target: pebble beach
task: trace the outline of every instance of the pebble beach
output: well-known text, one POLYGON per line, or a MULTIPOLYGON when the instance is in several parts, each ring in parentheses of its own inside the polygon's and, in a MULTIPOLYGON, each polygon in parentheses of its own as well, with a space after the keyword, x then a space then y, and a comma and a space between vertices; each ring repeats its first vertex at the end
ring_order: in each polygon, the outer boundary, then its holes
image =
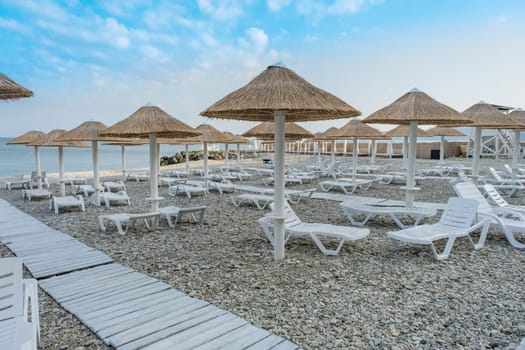
MULTIPOLYGON (((172 197, 167 194, 167 187, 161 187, 159 193, 165 198, 159 205, 195 206, 206 205, 204 225, 182 222, 175 230, 169 228, 164 220, 154 232, 139 225, 123 237, 114 230, 102 234, 97 225, 97 215, 122 212, 144 212, 149 210, 149 183, 128 181, 126 185, 132 206, 113 206, 109 209, 87 205, 85 212, 69 211, 56 215, 50 211, 46 201, 23 202, 20 190, 0 191, 0 197, 48 225, 78 239, 84 243, 109 255, 114 261, 158 279, 191 296, 202 299, 238 315, 252 323, 309 349, 514 349, 525 335, 525 252, 512 247, 501 232, 492 229, 484 249, 474 251, 466 239, 457 239, 449 259, 437 262, 428 247, 411 247, 393 251, 385 232, 399 229, 390 218, 379 218, 369 222, 370 236, 353 244, 346 243, 338 256, 324 256, 310 239, 291 239, 286 246, 286 259, 275 263, 272 248, 256 220, 269 211, 249 206, 233 207, 228 195, 215 192, 189 199, 184 196, 172 197)), ((108 348, 92 332, 40 290, 41 349, 104 349, 108 348)), ((305 199, 292 207, 303 221, 350 225, 336 201, 305 199)), ((425 179, 418 185, 423 189, 416 193, 416 201, 445 203, 455 192, 447 179, 425 179)), ((356 195, 403 200, 405 193, 398 183, 357 191, 356 195)), ((393 164, 389 170, 399 170, 402 161, 379 159, 378 164, 393 164)), ((481 170, 491 165, 502 169, 503 161, 481 160, 481 170)), ((242 183, 263 186, 262 177, 257 176, 242 183)), ((318 179, 314 183, 289 187, 296 189, 317 187, 318 179)), ((0 257, 13 255, 5 246, 0 246, 0 257)), ((438 163, 419 162, 417 167, 428 167, 438 163)), ((511 198, 509 202, 520 204, 521 198, 511 198)), ((59 187, 55 185, 51 190, 57 195, 59 187)), ((458 160, 469 167, 470 161, 458 160)), ((429 221, 436 222, 439 215, 429 221)))

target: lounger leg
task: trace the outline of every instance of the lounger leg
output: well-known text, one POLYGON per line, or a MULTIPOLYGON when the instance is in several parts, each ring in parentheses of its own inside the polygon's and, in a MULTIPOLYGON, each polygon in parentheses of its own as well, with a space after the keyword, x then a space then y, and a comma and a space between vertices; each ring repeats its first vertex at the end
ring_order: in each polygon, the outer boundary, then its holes
POLYGON ((455 239, 455 237, 449 237, 449 238, 443 251, 443 252, 438 254, 433 241, 431 244, 432 251, 436 259, 437 260, 441 261, 442 260, 447 259, 452 249, 455 239))
POLYGON ((133 225, 131 221, 126 222, 126 223, 120 221, 120 220, 116 220, 114 221, 117 228, 119 234, 122 235, 126 235, 127 232, 130 227, 131 226, 133 225), (125 231, 122 226, 124 223, 126 226, 125 231))
POLYGON ((392 249, 397 250, 399 250, 405 247, 407 244, 406 242, 400 241, 396 239, 392 238, 390 238, 391 244, 392 249))
POLYGON ((99 226, 101 230, 101 231, 106 232, 107 227, 104 222, 104 218, 100 217, 98 218, 99 222, 99 226))
POLYGON ((512 246, 519 249, 525 249, 525 244, 520 242, 516 240, 512 231, 505 227, 504 227, 503 231, 507 239, 512 246))
POLYGON ((341 239, 339 243, 337 248, 335 250, 327 249, 326 247, 315 233, 310 233, 311 238, 312 238, 317 246, 321 251, 323 254, 328 255, 334 256, 338 255, 339 252, 346 240, 342 239, 341 239))
POLYGON ((170 228, 175 228, 175 226, 172 221, 171 219, 171 215, 169 214, 165 214, 165 217, 167 221, 170 228))
POLYGON ((203 224, 204 214, 204 209, 201 209, 199 215, 199 225, 202 225, 203 224))
POLYGON ((484 224, 481 231, 480 237, 477 243, 474 243, 470 234, 468 236, 475 250, 478 250, 484 247, 489 228, 490 228, 491 220, 487 218, 487 219, 484 220, 484 224))

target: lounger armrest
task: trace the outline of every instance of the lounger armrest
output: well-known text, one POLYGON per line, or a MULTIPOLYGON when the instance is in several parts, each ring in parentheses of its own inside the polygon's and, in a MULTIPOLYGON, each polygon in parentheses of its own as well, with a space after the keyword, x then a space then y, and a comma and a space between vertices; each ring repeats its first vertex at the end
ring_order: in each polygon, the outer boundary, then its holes
POLYGON ((35 326, 37 333, 37 343, 39 342, 40 338, 39 313, 38 294, 38 287, 36 279, 30 278, 32 279, 23 279, 23 287, 24 309, 23 311, 24 319, 29 322, 28 305, 30 305, 31 311, 31 321, 35 326))
POLYGON ((507 217, 510 216, 515 217, 520 221, 525 221, 525 217, 522 213, 512 209, 508 208, 503 208, 499 207, 501 208, 494 208, 494 211, 497 216, 507 217))

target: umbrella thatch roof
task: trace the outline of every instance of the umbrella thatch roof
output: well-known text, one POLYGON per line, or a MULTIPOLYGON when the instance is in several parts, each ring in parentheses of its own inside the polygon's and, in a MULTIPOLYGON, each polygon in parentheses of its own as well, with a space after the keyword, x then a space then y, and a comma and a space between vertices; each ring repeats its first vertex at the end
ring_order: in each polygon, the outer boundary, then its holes
POLYGON ((516 119, 521 123, 525 123, 525 110, 524 110, 521 108, 517 108, 508 115, 511 116, 516 119))
POLYGON ((274 65, 269 67, 246 85, 226 96, 201 113, 201 115, 215 118, 234 119, 253 121, 273 121, 274 111, 281 110, 286 111, 286 121, 290 122, 301 121, 311 121, 353 117, 361 114, 360 112, 337 97, 312 85, 291 70, 283 67, 274 65))
POLYGON ((157 138, 157 143, 159 144, 180 145, 190 145, 203 144, 202 140, 198 137, 188 137, 186 138, 157 138))
MULTIPOLYGON (((263 122, 243 133, 242 136, 247 137, 255 137, 261 140, 273 140, 275 132, 275 122, 263 122)), ((287 122, 285 125, 285 139, 297 139, 310 138, 314 136, 311 133, 302 127, 295 123, 291 122, 287 122)))
POLYGON ((435 126, 429 130, 427 130, 427 134, 430 136, 464 136, 466 135, 462 132, 452 127, 435 126))
POLYGON ((68 131, 63 134, 57 138, 57 141, 104 141, 109 139, 100 135, 101 131, 107 128, 107 127, 104 123, 96 121, 88 121, 81 124, 75 128, 68 131))
POLYGON ((26 145, 31 146, 55 147, 61 146, 66 147, 88 147, 89 145, 82 141, 57 141, 58 138, 63 135, 67 131, 62 129, 56 129, 49 132, 44 139, 41 139, 30 143, 26 145))
POLYGON ((363 120, 368 123, 403 124, 408 124, 412 121, 416 121, 420 124, 434 124, 438 125, 449 124, 467 124, 472 122, 453 109, 435 100, 431 97, 418 89, 414 89, 402 96, 391 104, 375 112, 363 120))
POLYGON ((200 135, 197 131, 190 126, 179 120, 174 118, 157 106, 143 106, 127 118, 109 127, 101 132, 101 136, 126 137, 132 137, 147 138, 150 134, 154 134, 160 137, 185 137, 200 135))
POLYGON ((329 137, 332 139, 344 139, 356 137, 363 139, 378 138, 384 137, 384 134, 380 131, 364 123, 357 119, 353 119, 333 133, 329 137))
POLYGON ((480 101, 461 113, 465 117, 470 119, 474 122, 467 126, 475 126, 487 129, 516 129, 525 128, 525 125, 518 120, 509 115, 506 115, 494 107, 484 101, 480 101))
POLYGON ((31 97, 33 96, 33 92, 21 86, 0 72, 0 99, 4 100, 31 97))
POLYGON ((334 133, 338 131, 339 129, 335 127, 331 127, 329 128, 323 132, 317 133, 314 136, 314 140, 321 141, 325 141, 332 140, 330 136, 334 133))
POLYGON ((46 138, 46 134, 44 132, 32 130, 10 140, 7 144, 21 144, 26 145, 32 143, 41 143, 45 142, 46 138))
POLYGON ((231 141, 225 142, 223 143, 236 144, 248 144, 252 143, 246 138, 242 136, 233 134, 234 133, 229 132, 225 132, 223 133, 231 138, 231 141))
POLYGON ((194 129, 201 133, 201 135, 194 138, 199 139, 204 143, 223 143, 227 142, 232 141, 232 137, 229 136, 219 130, 208 124, 202 124, 194 129))
MULTIPOLYGON (((392 138, 393 137, 402 137, 409 136, 409 126, 407 125, 400 125, 385 133, 384 136, 392 138)), ((427 137, 429 136, 427 132, 418 127, 417 130, 417 137, 427 137)))
POLYGON ((149 143, 149 141, 144 139, 140 139, 122 138, 112 138, 110 139, 112 140, 103 142, 103 145, 124 146, 139 146, 144 145, 149 143))

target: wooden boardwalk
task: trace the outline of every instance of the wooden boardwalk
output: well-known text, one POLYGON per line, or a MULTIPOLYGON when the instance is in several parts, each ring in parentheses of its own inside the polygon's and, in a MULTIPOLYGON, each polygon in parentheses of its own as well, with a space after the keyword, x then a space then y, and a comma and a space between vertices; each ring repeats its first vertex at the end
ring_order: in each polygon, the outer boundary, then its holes
POLYGON ((68 235, 52 229, 0 199, 0 241, 5 244, 18 256, 22 257, 24 263, 34 277, 39 278, 38 284, 65 309, 73 314, 102 339, 106 344, 122 350, 141 349, 239 349, 261 350, 265 349, 284 350, 298 349, 297 345, 249 323, 233 313, 221 309, 205 301, 193 298, 164 283, 112 261, 108 256, 89 247, 68 235))

